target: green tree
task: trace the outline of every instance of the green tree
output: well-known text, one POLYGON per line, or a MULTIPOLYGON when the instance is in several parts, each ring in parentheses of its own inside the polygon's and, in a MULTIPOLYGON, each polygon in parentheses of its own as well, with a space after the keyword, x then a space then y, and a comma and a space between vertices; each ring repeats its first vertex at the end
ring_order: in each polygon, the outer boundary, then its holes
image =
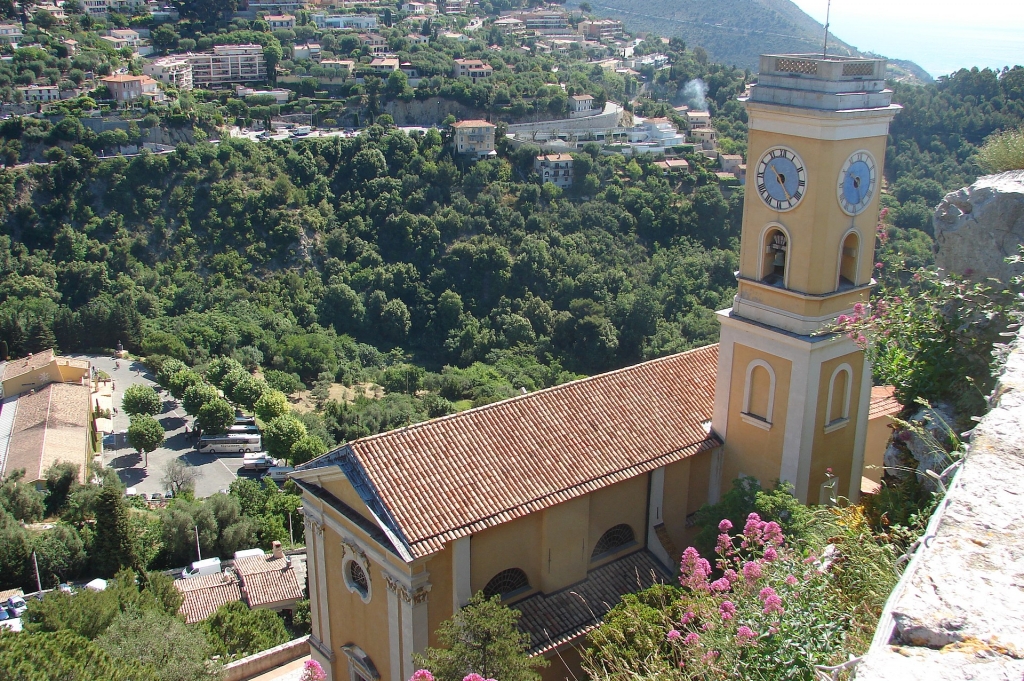
POLYGON ((129 610, 121 613, 96 641, 97 646, 129 668, 139 667, 153 671, 156 679, 160 681, 195 681, 220 678, 220 666, 209 662, 209 647, 201 632, 186 626, 178 617, 154 609, 145 611, 129 610))
POLYGON ((186 412, 194 417, 198 415, 203 406, 218 399, 219 395, 217 389, 204 382, 202 383, 190 385, 185 391, 182 397, 182 405, 186 412))
POLYGON ((80 466, 70 462, 59 462, 51 465, 46 471, 46 491, 45 506, 47 515, 52 516, 62 513, 65 509, 69 499, 79 485, 80 466))
POLYGON ((541 658, 532 658, 527 654, 530 644, 530 636, 516 627, 521 613, 501 604, 499 595, 487 600, 481 592, 477 592, 466 606, 440 625, 437 632, 438 642, 442 647, 426 649, 423 655, 414 655, 415 665, 430 670, 439 681, 459 681, 471 673, 504 681, 533 681, 541 676, 536 670, 548 664, 541 658))
POLYGON ((152 452, 163 443, 165 436, 164 428, 157 420, 150 416, 144 415, 132 416, 127 433, 128 442, 140 455, 152 452))
POLYGON ((202 384, 203 380, 199 374, 191 370, 184 370, 176 373, 169 378, 167 388, 175 398, 180 400, 189 386, 202 384))
POLYGON ((41 580, 45 587, 51 588, 62 582, 66 582, 80 575, 85 568, 89 558, 81 535, 71 524, 59 523, 50 529, 40 533, 32 540, 41 580))
POLYGON ((251 609, 239 600, 222 605, 208 618, 204 621, 202 627, 208 643, 214 654, 220 655, 226 659, 237 659, 287 642, 290 637, 282 619, 275 612, 261 609, 251 609))
POLYGON ((203 405, 196 416, 195 421, 203 433, 210 434, 224 433, 234 422, 235 413, 230 404, 222 398, 218 398, 203 405))
POLYGON ((27 530, 6 510, 0 507, 0 588, 11 588, 27 586, 29 577, 29 563, 31 552, 31 542, 27 530))
POLYGON ((225 376, 236 371, 245 369, 237 360, 227 357, 218 357, 210 362, 206 369, 205 374, 206 379, 213 385, 220 387, 225 376))
POLYGON ((307 434, 306 428, 302 422, 290 415, 285 414, 276 418, 268 424, 263 433, 263 441, 266 451, 276 458, 290 458, 292 451, 292 447, 307 434))
POLYGON ((306 434, 294 443, 290 449, 289 458, 295 466, 327 453, 328 449, 325 443, 318 437, 306 434))
POLYGON ((267 382, 252 376, 246 376, 233 384, 230 396, 235 403, 244 407, 248 410, 252 411, 259 399, 268 388, 267 382))
POLYGON ((286 395, 282 391, 271 389, 267 389, 256 402, 254 410, 257 416, 266 423, 268 423, 278 417, 288 413, 289 407, 286 395))
POLYGON ((96 512, 95 533, 91 550, 95 572, 102 577, 112 576, 122 568, 141 569, 138 551, 138 536, 134 533, 130 518, 130 513, 121 488, 105 484, 96 502, 96 512))
POLYGON ((157 681, 157 677, 150 669, 126 668, 123 662, 112 657, 94 642, 68 631, 29 633, 14 634, 0 630, 0 665, 5 681, 38 681, 42 679, 49 681, 157 681))
POLYGON ((169 390, 171 378, 179 372, 187 370, 187 366, 182 361, 172 358, 168 358, 163 360, 157 372, 157 380, 158 384, 165 389, 169 390))
POLYGON ((160 413, 162 407, 162 403, 156 391, 151 387, 139 384, 128 386, 122 397, 122 410, 131 416, 142 415, 147 415, 151 416, 160 413))
POLYGON ((17 469, 8 474, 0 483, 0 508, 4 509, 19 521, 32 522, 42 519, 44 511, 44 498, 34 485, 24 482, 25 469, 17 469))
POLYGON ((211 24, 220 20, 225 13, 234 12, 237 8, 237 0, 172 0, 172 5, 180 12, 182 16, 196 19, 205 24, 211 24))
POLYGON ((163 485, 176 496, 179 496, 186 491, 194 492, 195 484, 199 476, 198 470, 183 459, 177 458, 172 460, 165 465, 162 481, 163 485))

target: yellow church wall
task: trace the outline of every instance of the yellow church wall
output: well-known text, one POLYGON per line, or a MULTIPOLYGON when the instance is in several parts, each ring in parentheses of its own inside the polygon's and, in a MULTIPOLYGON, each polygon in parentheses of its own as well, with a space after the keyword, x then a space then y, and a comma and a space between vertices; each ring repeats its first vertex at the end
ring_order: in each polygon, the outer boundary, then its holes
MULTIPOLYGON (((769 485, 780 476, 792 365, 789 361, 737 343, 734 347, 728 410, 729 417, 722 477, 723 492, 730 488, 733 480, 741 474, 755 477, 764 485, 769 485), (756 359, 763 360, 773 368, 776 378, 771 429, 767 430, 744 420, 740 415, 743 410, 747 367, 756 359)), ((751 402, 766 402, 766 396, 758 395, 752 388, 751 402)))
POLYGON ((747 163, 754 174, 761 155, 770 148, 783 145, 797 152, 805 164, 807 179, 805 198, 793 210, 781 213, 769 208, 756 194, 756 179, 752 178, 751 189, 744 208, 740 271, 742 276, 757 280, 762 277, 758 269, 762 247, 761 236, 765 227, 771 223, 779 223, 788 230, 790 238, 789 249, 788 288, 814 294, 828 293, 835 290, 841 239, 852 226, 862 238, 858 266, 858 284, 868 283, 872 273, 875 236, 875 222, 878 212, 879 188, 877 184, 870 204, 860 215, 851 218, 841 211, 836 194, 840 170, 851 153, 866 148, 874 157, 880 182, 886 140, 885 136, 845 140, 819 140, 751 129, 747 163), (816 267, 801 267, 799 263, 815 263, 816 267))
POLYGON ((821 367, 811 464, 807 490, 809 503, 819 503, 820 486, 826 481, 826 469, 830 467, 839 479, 836 489, 836 495, 846 496, 849 488, 859 408, 862 372, 864 367, 864 356, 861 351, 823 362, 821 367), (852 369, 852 380, 850 394, 849 419, 845 426, 831 432, 826 432, 826 426, 829 386, 833 373, 841 364, 848 364, 852 369))
MULTIPOLYGON (((689 543, 686 534, 686 517, 690 511, 688 509, 691 493, 690 486, 692 461, 696 458, 704 455, 700 454, 666 466, 665 473, 662 514, 662 518, 669 536, 672 540, 675 550, 671 556, 673 562, 678 561, 682 551, 689 543)), ((707 477, 704 477, 703 486, 706 498, 707 483, 707 477)), ((710 464, 706 474, 710 475, 710 464)))
POLYGON ((868 300, 868 291, 864 289, 853 289, 840 294, 820 297, 812 297, 796 294, 794 292, 740 279, 738 286, 738 294, 741 299, 752 301, 772 308, 784 310, 797 315, 814 318, 840 314, 852 308, 854 304, 868 300))
MULTIPOLYGON (((348 679, 348 661, 338 651, 344 644, 355 643, 367 653, 384 679, 391 679, 390 660, 388 606, 387 586, 382 569, 372 561, 368 576, 370 581, 370 600, 365 604, 359 594, 347 588, 342 571, 344 554, 340 536, 326 524, 323 535, 331 642, 336 655, 334 665, 335 679, 348 679)), ((344 519, 332 513, 336 519, 348 529, 353 529, 344 519)))
MULTIPOLYGON (((582 672, 582 656, 576 647, 568 647, 546 658, 549 662, 548 666, 540 670, 541 681, 577 681, 586 677, 582 672)), ((583 645, 582 640, 575 645, 583 645)))
POLYGON ((505 569, 514 568, 521 568, 527 575, 531 589, 524 596, 535 592, 542 583, 541 575, 542 513, 532 513, 521 518, 486 529, 472 536, 471 543, 470 583, 472 593, 482 590, 494 576, 505 569))
POLYGON ((342 501, 362 516, 372 522, 376 523, 370 516, 364 503, 347 478, 340 476, 333 476, 328 479, 320 479, 319 484, 326 490, 342 501))
POLYGON ((589 525, 591 495, 586 495, 545 509, 542 513, 542 535, 540 581, 539 585, 542 591, 550 593, 561 588, 585 579, 590 558, 585 546, 589 525))
POLYGON ((428 599, 428 613, 429 645, 435 648, 438 644, 436 632, 441 623, 451 617, 453 613, 453 599, 452 562, 453 552, 451 542, 443 550, 431 556, 425 563, 424 567, 429 572, 431 588, 428 599))
POLYGON ((613 485, 596 491, 590 494, 589 511, 589 529, 582 553, 584 569, 592 569, 621 556, 629 551, 636 550, 635 546, 596 562, 589 561, 593 550, 601 536, 613 526, 624 523, 628 524, 632 529, 638 545, 642 546, 644 542, 649 473, 613 485))
POLYGON ((863 476, 875 483, 880 483, 883 471, 883 463, 884 453, 892 433, 890 426, 893 422, 892 417, 888 415, 883 415, 869 420, 865 444, 864 467, 863 476))

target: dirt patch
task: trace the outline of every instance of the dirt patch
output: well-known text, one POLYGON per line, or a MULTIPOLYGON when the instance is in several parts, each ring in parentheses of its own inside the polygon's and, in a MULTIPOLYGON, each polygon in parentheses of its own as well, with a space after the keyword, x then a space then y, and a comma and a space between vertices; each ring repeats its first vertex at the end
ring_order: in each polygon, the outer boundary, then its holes
MULTIPOLYGON (((340 402, 354 403, 358 397, 365 397, 371 399, 380 399, 385 395, 383 387, 373 383, 360 383, 349 387, 339 383, 335 383, 331 385, 328 399, 340 402)), ((309 390, 295 392, 287 397, 292 409, 298 412, 308 412, 315 411, 315 403, 309 390)))

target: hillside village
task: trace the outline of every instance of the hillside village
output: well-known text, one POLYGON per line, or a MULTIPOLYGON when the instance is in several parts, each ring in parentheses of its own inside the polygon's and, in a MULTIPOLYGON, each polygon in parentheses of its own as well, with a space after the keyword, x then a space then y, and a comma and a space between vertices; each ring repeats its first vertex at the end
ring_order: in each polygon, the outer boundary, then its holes
POLYGON ((1022 167, 1008 151, 1024 119, 1024 68, 962 71, 931 85, 907 85, 884 58, 840 54, 763 54, 754 70, 713 63, 704 49, 595 16, 589 6, 518 2, 56 0, 0 7, 0 665, 17 679, 552 681, 573 678, 845 678, 864 655, 866 675, 899 646, 928 646, 886 598, 909 598, 900 576, 937 570, 918 538, 946 522, 944 494, 979 476, 967 462, 969 428, 989 410, 1005 336, 1021 312, 1012 239, 992 246, 1003 227, 983 195, 1017 197, 1017 175, 947 196, 983 174, 1022 167), (967 211, 984 227, 963 231, 967 211))

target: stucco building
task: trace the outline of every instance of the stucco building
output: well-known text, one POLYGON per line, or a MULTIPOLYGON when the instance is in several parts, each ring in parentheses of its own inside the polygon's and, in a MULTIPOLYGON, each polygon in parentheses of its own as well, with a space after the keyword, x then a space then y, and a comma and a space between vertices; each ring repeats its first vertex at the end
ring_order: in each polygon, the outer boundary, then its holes
POLYGON ((219 85, 243 82, 258 82, 267 80, 267 69, 262 45, 254 44, 228 45, 215 46, 211 52, 199 53, 190 53, 186 57, 191 65, 193 82, 197 85, 219 85))
MULTIPOLYGON (((720 343, 348 443, 299 467, 292 475, 303 491, 310 573, 313 654, 334 681, 404 681, 413 673, 412 655, 437 643, 436 628, 479 590, 521 611, 520 627, 531 636, 531 653, 551 660, 543 679, 580 678, 578 646, 623 593, 671 579, 681 552, 693 541, 692 515, 705 503, 715 503, 738 476, 755 476, 764 487, 785 480, 803 503, 826 503, 827 470, 838 480, 838 493, 856 502, 860 495, 869 430, 897 410, 889 390, 872 391, 867 357, 851 339, 826 331, 836 318, 868 300, 880 179, 889 123, 898 110, 884 84, 885 60, 808 55, 766 55, 748 101, 750 155, 757 175, 744 204, 737 294, 732 308, 720 311, 720 343)), ((477 131, 484 121, 464 121, 455 130, 477 131)))
POLYGON ((160 83, 183 90, 189 90, 193 89, 192 65, 186 57, 178 55, 173 55, 159 58, 143 65, 143 73, 160 83))
POLYGON ((465 120, 453 124, 455 151, 460 154, 468 154, 481 157, 495 154, 495 125, 483 120, 465 120))
POLYGON ((571 155, 566 153, 540 155, 535 158, 534 169, 541 183, 551 183, 561 188, 571 187, 573 183, 573 159, 571 155))

